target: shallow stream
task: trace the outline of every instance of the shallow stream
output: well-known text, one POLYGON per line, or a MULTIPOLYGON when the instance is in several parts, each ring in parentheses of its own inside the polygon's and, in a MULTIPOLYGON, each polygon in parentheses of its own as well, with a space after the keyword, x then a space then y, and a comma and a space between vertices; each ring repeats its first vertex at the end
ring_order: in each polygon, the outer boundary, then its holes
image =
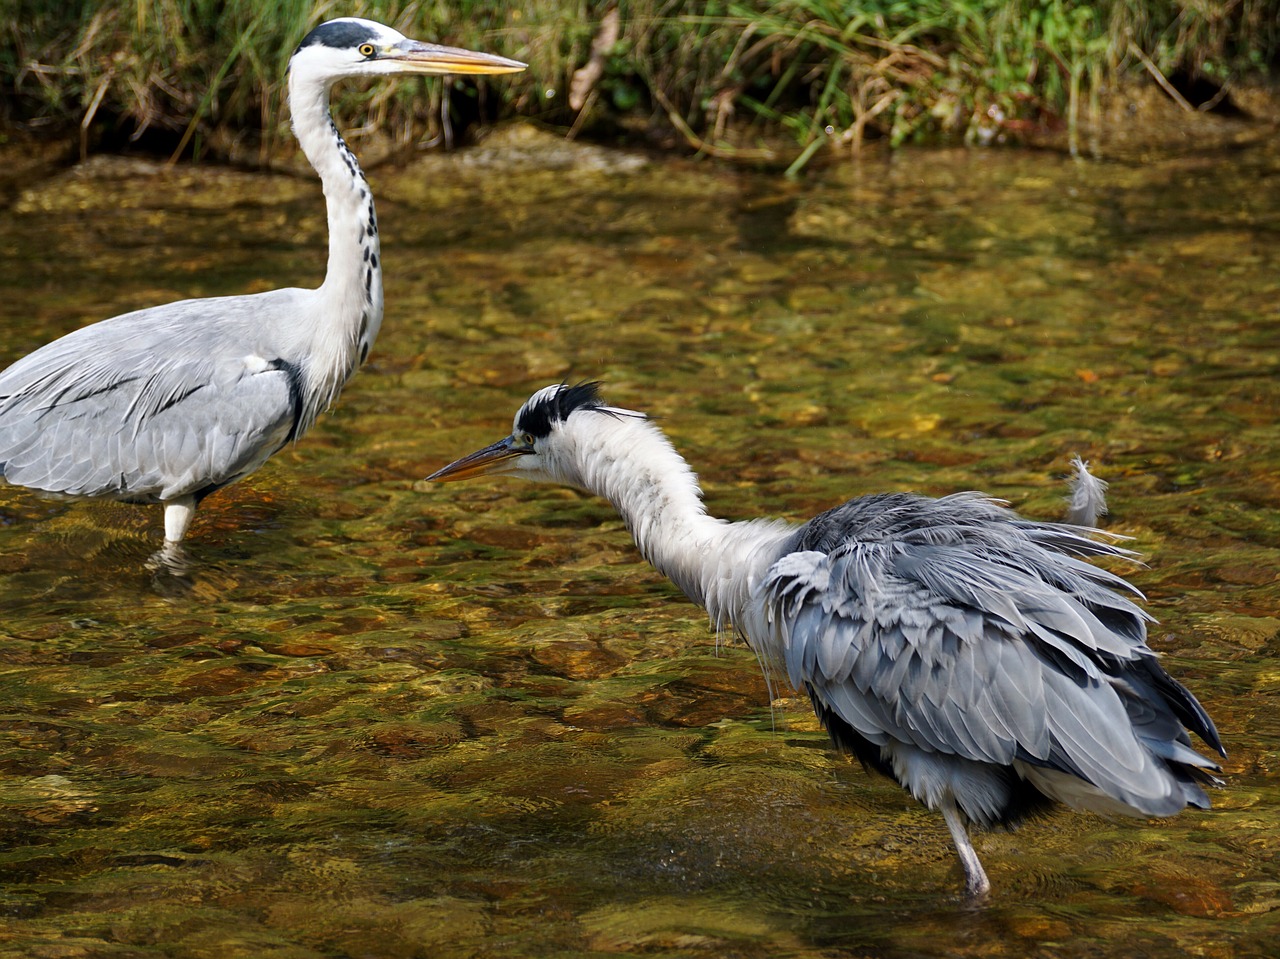
MULTIPOLYGON (((27 956, 742 956, 1275 956, 1280 942, 1280 158, 1274 147, 1086 163, 1037 152, 906 151, 817 174, 804 182, 559 146, 517 130, 477 151, 373 170, 386 266, 387 318, 370 363, 311 433, 248 480, 208 499, 192 527, 190 578, 156 577, 144 565, 162 535, 158 508, 59 502, 0 487, 0 954, 27 956), (712 512, 803 519, 852 495, 875 491, 985 489, 1037 518, 1059 518, 1073 453, 1111 483, 1109 529, 1133 537, 1147 564, 1131 572, 1158 620, 1151 642, 1212 713, 1231 752, 1215 809, 1163 821, 1115 822, 1071 813, 977 840, 996 892, 984 910, 963 907, 955 858, 941 819, 832 752, 803 700, 772 701, 750 652, 716 640, 703 615, 641 561, 608 505, 568 491, 497 481, 435 487, 419 480, 448 461, 506 434, 516 407, 537 386, 600 378, 611 402, 655 413, 703 478, 712 512)), ((105 160, 40 181, 0 215, 0 365, 88 321, 171 299, 318 284, 325 257, 324 214, 314 180, 105 160)))

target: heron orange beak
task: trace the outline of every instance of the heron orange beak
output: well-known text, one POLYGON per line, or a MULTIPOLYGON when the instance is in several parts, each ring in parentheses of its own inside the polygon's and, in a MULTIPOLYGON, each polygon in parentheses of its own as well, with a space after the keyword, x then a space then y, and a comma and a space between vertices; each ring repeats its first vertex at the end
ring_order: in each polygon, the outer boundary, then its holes
POLYGON ((492 54, 470 51, 464 49, 410 40, 388 49, 381 59, 396 61, 412 72, 433 75, 458 74, 504 74, 522 71, 528 67, 525 63, 492 54))
POLYGON ((532 451, 516 445, 510 436, 500 441, 455 461, 427 477, 425 481, 450 482, 503 471, 508 463, 515 458, 529 453, 532 451))

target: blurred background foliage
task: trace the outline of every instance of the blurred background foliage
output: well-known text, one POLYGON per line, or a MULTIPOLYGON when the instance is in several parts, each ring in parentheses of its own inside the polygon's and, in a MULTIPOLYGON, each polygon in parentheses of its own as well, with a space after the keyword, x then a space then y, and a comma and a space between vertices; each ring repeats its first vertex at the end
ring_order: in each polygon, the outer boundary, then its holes
POLYGON ((59 0, 0 0, 0 75, 7 91, 0 118, 7 128, 78 137, 82 153, 137 145, 158 153, 263 159, 288 138, 282 99, 287 58, 308 29, 330 16, 359 15, 383 21, 412 36, 501 53, 530 62, 527 73, 493 80, 422 81, 418 83, 342 85, 335 108, 341 122, 389 132, 393 145, 453 145, 473 124, 520 116, 578 135, 692 149, 747 160, 777 157, 768 144, 786 138, 794 168, 828 144, 858 146, 868 137, 903 142, 1010 140, 1035 127, 1066 127, 1074 149, 1077 123, 1098 113, 1100 99, 1131 78, 1157 84, 1186 109, 1229 109, 1234 85, 1270 81, 1280 56, 1280 0, 1106 0, 1096 3, 1043 0, 459 0, 434 3, 369 0, 341 3, 294 0, 138 0, 108 4, 59 0))

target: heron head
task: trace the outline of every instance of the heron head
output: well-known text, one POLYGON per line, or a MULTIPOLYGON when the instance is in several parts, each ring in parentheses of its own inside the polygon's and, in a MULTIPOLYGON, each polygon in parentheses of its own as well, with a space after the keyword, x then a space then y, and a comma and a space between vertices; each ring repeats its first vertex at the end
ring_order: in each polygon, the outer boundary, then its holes
POLYGON ((642 414, 606 406, 600 396, 598 383, 588 382, 574 385, 558 384, 538 390, 522 405, 515 417, 511 434, 497 442, 457 460, 427 477, 428 481, 446 482, 493 474, 511 474, 534 480, 580 485, 577 467, 574 460, 578 439, 568 424, 572 414, 585 410, 613 416, 632 416, 644 418, 642 414))
POLYGON ((290 72, 308 70, 328 78, 409 74, 432 75, 459 74, 501 74, 519 72, 527 67, 525 63, 495 55, 412 40, 393 29, 377 22, 358 18, 339 18, 320 24, 305 37, 291 58, 290 72))

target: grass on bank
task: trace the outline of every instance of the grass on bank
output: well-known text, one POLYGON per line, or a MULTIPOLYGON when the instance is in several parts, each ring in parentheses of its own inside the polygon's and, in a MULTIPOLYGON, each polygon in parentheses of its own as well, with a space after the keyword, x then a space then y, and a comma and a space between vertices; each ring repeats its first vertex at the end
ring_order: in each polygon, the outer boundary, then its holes
POLYGON ((469 123, 519 115, 578 132, 647 136, 728 157, 765 158, 757 143, 788 131, 797 145, 789 158, 797 169, 826 146, 858 146, 866 137, 886 137, 894 143, 962 139, 977 143, 1014 136, 1037 124, 1065 124, 1073 135, 1104 89, 1130 74, 1148 76, 1192 108, 1226 97, 1235 81, 1269 75, 1280 56, 1280 0, 1105 0, 1095 3, 1043 0, 504 0, 312 2, 308 0, 144 0, 107 4, 58 0, 0 0, 0 80, 13 94, 1 108, 7 123, 80 133, 82 151, 114 148, 135 139, 169 153, 229 153, 249 141, 265 156, 286 130, 282 106, 285 66, 294 46, 310 27, 331 16, 362 15, 391 24, 404 33, 513 56, 530 62, 528 72, 499 81, 427 81, 427 96, 414 84, 344 85, 337 108, 345 122, 368 121, 405 143, 450 143, 469 123))

